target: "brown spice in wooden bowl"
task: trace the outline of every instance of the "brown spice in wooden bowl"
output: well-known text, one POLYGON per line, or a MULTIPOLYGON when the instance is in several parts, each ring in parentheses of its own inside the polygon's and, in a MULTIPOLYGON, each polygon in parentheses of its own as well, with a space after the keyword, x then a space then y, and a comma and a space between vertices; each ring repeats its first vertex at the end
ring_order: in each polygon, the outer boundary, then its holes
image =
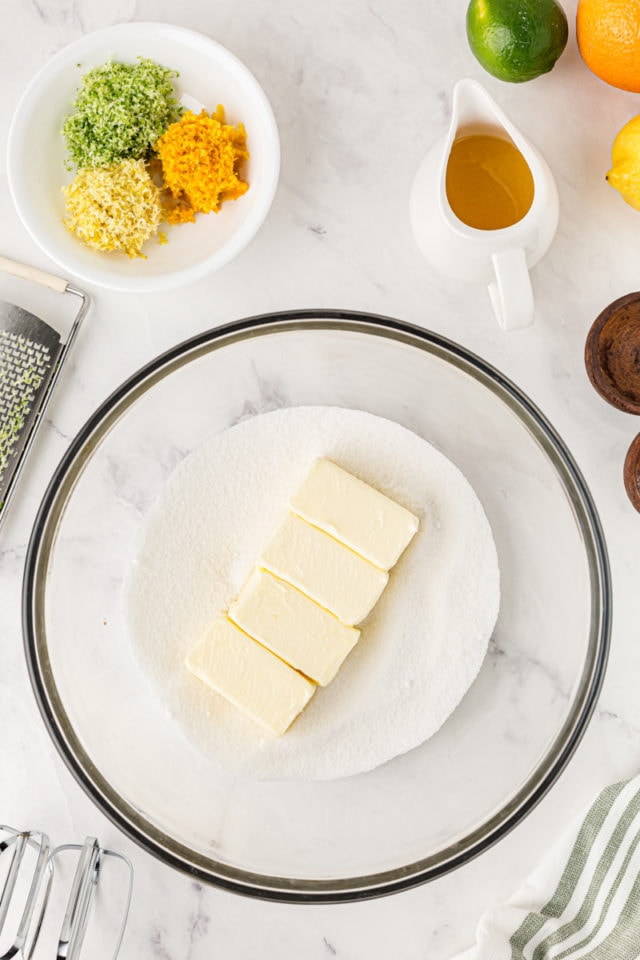
POLYGON ((595 320, 588 334, 585 349, 585 363, 588 376, 596 391, 608 402, 622 411, 640 415, 640 292, 634 292, 618 299, 605 308, 595 320))

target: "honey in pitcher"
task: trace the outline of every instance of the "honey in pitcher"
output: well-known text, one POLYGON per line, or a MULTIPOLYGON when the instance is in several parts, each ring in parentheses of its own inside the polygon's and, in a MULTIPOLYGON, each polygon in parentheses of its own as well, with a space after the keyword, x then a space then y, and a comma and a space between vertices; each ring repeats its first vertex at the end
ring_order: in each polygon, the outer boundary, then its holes
POLYGON ((461 136, 452 145, 446 169, 446 193, 450 207, 459 220, 471 227, 483 230, 495 230, 511 226, 523 218, 531 207, 534 195, 534 183, 532 174, 524 157, 510 141, 493 135, 483 134, 461 136))

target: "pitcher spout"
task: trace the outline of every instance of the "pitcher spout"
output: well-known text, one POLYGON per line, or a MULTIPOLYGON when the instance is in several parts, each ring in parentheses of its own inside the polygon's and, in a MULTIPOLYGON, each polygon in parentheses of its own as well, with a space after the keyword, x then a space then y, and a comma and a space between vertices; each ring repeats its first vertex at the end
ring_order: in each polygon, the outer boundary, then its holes
POLYGON ((522 139, 516 129, 482 85, 476 79, 464 78, 457 82, 453 90, 452 105, 452 114, 448 138, 449 144, 460 137, 485 132, 506 135, 514 141, 522 139))

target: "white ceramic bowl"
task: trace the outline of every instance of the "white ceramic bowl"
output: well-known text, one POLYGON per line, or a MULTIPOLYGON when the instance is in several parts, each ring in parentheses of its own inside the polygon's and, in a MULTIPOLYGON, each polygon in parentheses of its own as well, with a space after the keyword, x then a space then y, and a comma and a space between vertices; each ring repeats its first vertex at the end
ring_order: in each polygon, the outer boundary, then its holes
POLYGON ((269 102, 255 78, 233 54, 209 38, 186 29, 159 23, 125 23, 94 32, 73 42, 48 61, 29 84, 18 105, 9 131, 7 163, 9 186, 18 213, 32 238, 66 273, 89 283, 119 291, 150 292, 185 285, 221 267, 238 254, 257 232, 269 211, 278 181, 280 154, 277 128, 269 102), (197 223, 169 228, 169 243, 162 245, 152 238, 144 247, 147 260, 118 253, 100 253, 85 246, 63 226, 64 202, 61 187, 73 178, 65 167, 66 150, 61 131, 64 118, 70 113, 82 76, 109 59, 133 63, 141 55, 179 72, 174 84, 178 98, 186 94, 211 111, 220 103, 225 107, 227 122, 245 124, 250 158, 243 173, 251 185, 245 196, 222 205, 220 213, 197 217, 197 223))

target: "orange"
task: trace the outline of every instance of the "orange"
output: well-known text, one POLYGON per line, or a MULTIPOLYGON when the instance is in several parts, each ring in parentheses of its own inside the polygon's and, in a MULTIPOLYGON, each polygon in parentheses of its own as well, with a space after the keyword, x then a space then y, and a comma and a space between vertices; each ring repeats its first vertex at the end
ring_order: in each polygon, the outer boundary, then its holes
POLYGON ((604 81, 616 87, 633 92, 640 92, 640 0, 579 0, 576 21, 577 41, 581 56, 591 71, 604 81))

